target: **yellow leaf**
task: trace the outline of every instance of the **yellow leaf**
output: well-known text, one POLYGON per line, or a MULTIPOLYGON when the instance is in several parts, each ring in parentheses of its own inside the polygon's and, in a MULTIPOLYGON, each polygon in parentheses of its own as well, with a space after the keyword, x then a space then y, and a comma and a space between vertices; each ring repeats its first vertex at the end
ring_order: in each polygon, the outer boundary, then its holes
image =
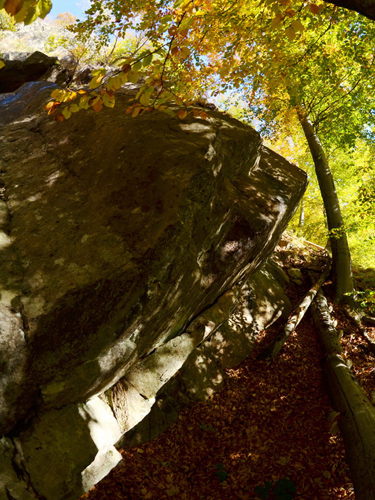
POLYGON ((4 67, 5 65, 5 64, 1 59, 0 61, 0 69, 4 67))
POLYGON ((103 104, 107 107, 113 108, 115 104, 115 97, 113 96, 108 95, 108 93, 104 93, 103 96, 103 104))
POLYGON ((183 57, 184 59, 185 57, 185 59, 189 57, 191 52, 189 48, 187 47, 182 47, 181 49, 181 53, 183 57))
POLYGON ((67 96, 67 100, 70 101, 76 99, 78 95, 75 91, 71 91, 69 95, 67 96))
POLYGON ((296 11, 293 9, 287 9, 285 12, 285 14, 289 17, 294 17, 296 15, 296 11))
POLYGON ((93 77, 89 84, 89 88, 92 89, 94 89, 100 86, 105 75, 103 74, 99 74, 101 75, 95 76, 93 77))
POLYGON ((291 26, 292 24, 293 29, 297 32, 302 32, 304 31, 304 27, 302 23, 299 19, 292 21, 291 26))
POLYGON ((289 41, 293 41, 295 38, 296 34, 293 28, 289 27, 287 28, 286 28, 285 32, 289 40, 289 41))
POLYGON ((53 99, 55 99, 59 101, 62 101, 64 99, 65 95, 65 91, 59 89, 55 89, 50 95, 53 99))
POLYGON ((271 25, 271 29, 273 29, 277 28, 280 24, 283 18, 283 14, 281 13, 280 13, 272 20, 271 25))
POLYGON ((52 108, 56 106, 54 105, 57 104, 53 101, 49 101, 45 106, 45 108, 47 111, 52 108))
POLYGON ((134 71, 130 71, 127 73, 127 77, 128 81, 134 84, 136 84, 138 81, 139 77, 139 73, 138 73, 134 71))
POLYGON ((89 103, 90 97, 87 95, 86 95, 82 97, 81 98, 79 102, 79 108, 82 109, 88 109, 89 107, 89 103))
POLYGON ((149 90, 143 93, 140 98, 139 100, 142 105, 148 107, 150 103, 151 97, 152 88, 149 92, 149 90))
POLYGON ((66 120, 70 118, 72 113, 71 112, 69 109, 69 107, 65 107, 62 112, 63 117, 66 119, 66 120))
POLYGON ((48 115, 54 114, 57 108, 57 107, 61 105, 61 103, 59 102, 49 101, 45 107, 45 108, 48 112, 48 115))

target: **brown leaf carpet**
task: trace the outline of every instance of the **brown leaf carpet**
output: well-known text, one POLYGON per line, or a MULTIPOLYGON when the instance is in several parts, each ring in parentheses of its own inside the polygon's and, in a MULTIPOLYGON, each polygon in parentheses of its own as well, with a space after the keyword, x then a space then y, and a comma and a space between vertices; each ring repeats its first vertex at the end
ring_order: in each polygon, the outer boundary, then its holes
MULTIPOLYGON (((296 491, 294 498, 308 500, 355 499, 341 436, 330 434, 329 415, 331 411, 320 368, 321 352, 310 317, 307 315, 273 363, 269 364, 256 358, 260 351, 276 333, 276 329, 264 332, 257 348, 251 356, 235 369, 227 370, 226 387, 206 402, 199 403, 183 411, 175 424, 153 441, 123 453, 123 462, 100 483, 81 498, 87 500, 122 499, 132 500, 145 499, 217 500, 254 499, 262 498, 256 487, 263 487, 270 482, 270 493, 263 491, 263 498, 281 500, 290 498, 274 491, 275 486, 280 479, 287 478, 294 483, 296 491)), ((374 359, 347 320, 340 318, 338 328, 344 328, 344 345, 369 396, 375 387, 374 359)))

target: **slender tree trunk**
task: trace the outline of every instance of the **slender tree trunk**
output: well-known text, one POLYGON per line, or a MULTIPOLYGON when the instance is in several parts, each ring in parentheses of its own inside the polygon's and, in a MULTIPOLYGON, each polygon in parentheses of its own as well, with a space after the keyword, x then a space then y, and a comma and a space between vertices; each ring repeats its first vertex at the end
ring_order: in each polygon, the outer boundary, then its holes
POLYGON ((302 198, 300 204, 299 225, 298 223, 299 228, 300 228, 304 227, 305 213, 305 203, 304 198, 302 198))
POLYGON ((339 302, 347 300, 344 294, 353 292, 354 290, 350 251, 344 226, 339 202, 334 182, 324 150, 310 119, 301 112, 299 112, 298 116, 310 149, 313 159, 327 218, 332 255, 332 277, 335 289, 335 301, 339 302))

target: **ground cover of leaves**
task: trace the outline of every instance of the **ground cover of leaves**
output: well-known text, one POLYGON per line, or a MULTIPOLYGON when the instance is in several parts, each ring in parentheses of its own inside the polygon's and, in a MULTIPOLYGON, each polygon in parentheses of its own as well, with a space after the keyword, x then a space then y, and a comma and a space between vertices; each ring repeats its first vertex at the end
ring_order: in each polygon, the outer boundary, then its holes
MULTIPOLYGON (((119 499, 136 500, 140 499, 225 500, 266 498, 279 500, 295 498, 309 500, 354 499, 354 494, 340 434, 331 435, 329 418, 332 413, 322 377, 320 365, 322 355, 311 320, 307 315, 272 365, 256 357, 277 330, 264 332, 256 351, 237 368, 228 370, 225 388, 205 402, 198 403, 182 412, 177 422, 155 440, 127 451, 122 451, 123 461, 100 483, 81 499, 90 500, 119 499)), ((375 388, 374 359, 363 340, 348 319, 343 316, 338 319, 338 329, 343 328, 345 354, 352 360, 355 371, 370 397, 375 388)))

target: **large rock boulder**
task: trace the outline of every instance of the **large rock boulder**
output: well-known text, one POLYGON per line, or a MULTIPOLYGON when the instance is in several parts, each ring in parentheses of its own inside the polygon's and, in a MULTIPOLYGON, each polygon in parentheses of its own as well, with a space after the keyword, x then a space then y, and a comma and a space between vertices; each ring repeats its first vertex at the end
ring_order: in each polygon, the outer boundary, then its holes
POLYGON ((41 79, 48 80, 61 85, 71 77, 72 73, 61 66, 56 57, 50 57, 40 52, 36 51, 25 58, 21 54, 18 59, 14 59, 12 53, 2 58, 5 65, 0 69, 0 94, 13 92, 27 82, 35 81, 41 79))
POLYGON ((117 107, 96 114, 92 111, 80 112, 61 124, 47 117, 43 107, 53 87, 45 82, 28 84, 0 101, 1 157, 0 244, 1 259, 0 338, 2 377, 0 384, 0 433, 5 436, 0 448, 7 491, 24 491, 21 477, 16 486, 11 466, 17 459, 31 485, 26 492, 49 500, 74 499, 104 475, 120 458, 113 446, 121 435, 131 432, 153 408, 168 409, 168 388, 179 383, 176 374, 181 372, 189 398, 203 399, 223 383, 223 369, 244 358, 250 350, 254 335, 289 307, 286 297, 270 290, 273 280, 267 269, 258 280, 255 274, 273 251, 306 186, 306 174, 262 145, 259 135, 252 128, 218 112, 208 112, 210 119, 188 118, 183 121, 158 112, 145 113, 133 120, 124 110, 137 90, 128 85, 119 97, 117 107), (246 323, 246 328, 236 336, 238 316, 246 323), (244 344, 240 356, 235 344, 244 344), (209 370, 216 375, 202 377, 209 370), (44 463, 49 473, 42 472, 44 463))

